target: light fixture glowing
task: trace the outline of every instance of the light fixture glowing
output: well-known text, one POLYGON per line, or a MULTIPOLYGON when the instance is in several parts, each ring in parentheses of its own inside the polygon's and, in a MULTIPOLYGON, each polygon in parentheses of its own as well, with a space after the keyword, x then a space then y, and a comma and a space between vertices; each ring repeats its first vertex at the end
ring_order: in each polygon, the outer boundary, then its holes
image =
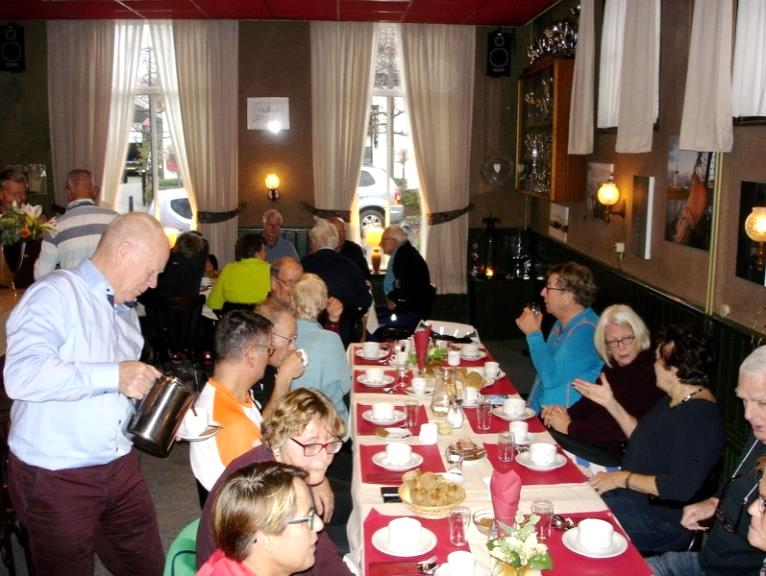
POLYGON ((268 190, 268 198, 273 201, 276 201, 279 197, 279 192, 280 180, 277 174, 271 173, 266 176, 265 183, 268 190))
POLYGON ((755 244, 752 255, 753 261, 753 267, 760 272, 766 268, 766 207, 758 206, 752 208, 751 212, 746 219, 744 227, 747 235, 755 244))
POLYGON ((611 215, 617 215, 625 217, 625 208, 623 202, 618 209, 617 204, 620 200, 620 192, 614 181, 611 173, 609 179, 601 184, 597 192, 597 200, 603 207, 603 212, 602 217, 605 222, 611 222, 611 215))

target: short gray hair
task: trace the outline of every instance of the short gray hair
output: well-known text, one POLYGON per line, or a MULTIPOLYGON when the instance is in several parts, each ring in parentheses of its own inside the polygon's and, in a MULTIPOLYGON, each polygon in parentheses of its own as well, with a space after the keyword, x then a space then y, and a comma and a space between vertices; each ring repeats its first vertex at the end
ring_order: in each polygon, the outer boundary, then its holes
POLYGON ((262 218, 262 222, 265 223, 270 220, 274 219, 278 220, 280 227, 283 223, 283 218, 280 212, 275 209, 269 209, 263 214, 262 218))
POLYGON ((334 250, 338 246, 339 237, 337 229, 331 223, 324 219, 318 218, 314 226, 309 231, 309 236, 312 242, 315 246, 317 250, 326 248, 334 250))
POLYGON ((739 371, 739 376, 751 376, 766 377, 766 346, 760 346, 751 352, 745 359, 740 366, 739 371))
POLYGON ((594 335, 594 344, 598 353, 607 365, 611 368, 611 354, 606 344, 605 330, 608 325, 613 325, 626 326, 630 328, 635 338, 635 342, 641 352, 648 349, 651 343, 650 332, 643 321, 631 307, 623 304, 617 304, 608 307, 604 310, 597 324, 594 335))
POLYGON ((298 318, 312 320, 316 320, 320 313, 326 308, 327 302, 327 288, 325 283, 318 275, 311 273, 304 273, 300 280, 296 283, 292 295, 295 312, 298 318))
POLYGON ((409 238, 408 237, 406 230, 402 227, 398 225, 389 225, 384 231, 383 237, 387 233, 389 237, 394 237, 397 241, 397 243, 401 243, 409 238))

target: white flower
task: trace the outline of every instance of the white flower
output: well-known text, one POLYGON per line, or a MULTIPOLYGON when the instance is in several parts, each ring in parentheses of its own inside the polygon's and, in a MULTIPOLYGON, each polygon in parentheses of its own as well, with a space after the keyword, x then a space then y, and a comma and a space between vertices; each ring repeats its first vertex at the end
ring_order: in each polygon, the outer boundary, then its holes
POLYGON ((35 220, 39 219, 42 214, 42 209, 41 205, 37 205, 33 206, 29 204, 24 204, 22 207, 23 213, 28 216, 35 219, 35 220))

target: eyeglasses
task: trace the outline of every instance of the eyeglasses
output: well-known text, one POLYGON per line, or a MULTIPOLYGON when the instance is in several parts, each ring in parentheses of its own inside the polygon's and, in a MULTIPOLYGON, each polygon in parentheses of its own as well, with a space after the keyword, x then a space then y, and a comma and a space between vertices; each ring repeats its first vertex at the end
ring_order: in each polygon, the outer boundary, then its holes
POLYGON ((317 516, 315 508, 311 508, 307 516, 296 518, 288 521, 287 524, 293 525, 298 524, 306 523, 310 531, 314 531, 315 527, 315 520, 317 516))
POLYGON ((742 517, 747 497, 743 501, 740 506, 737 514, 736 519, 733 523, 729 523, 724 513, 723 504, 725 495, 733 480, 741 478, 743 474, 736 474, 730 477, 723 486, 714 515, 716 520, 721 523, 721 527, 728 533, 733 534, 737 533, 737 529, 742 517))
POLYGON ((628 346, 632 344, 635 339, 635 335, 631 335, 616 339, 606 340, 606 345, 610 348, 615 348, 619 347, 623 345, 628 346))
POLYGON ((335 454, 339 452, 342 446, 343 442, 339 440, 337 440, 325 443, 318 443, 304 444, 292 438, 289 439, 303 448, 304 456, 310 457, 315 456, 320 453, 323 448, 328 454, 335 454))
POLYGON ((392 237, 382 237, 380 241, 382 243, 389 240, 396 240, 396 238, 392 237))
POLYGON ((283 279, 278 276, 275 276, 276 279, 284 285, 290 287, 294 287, 297 281, 295 280, 287 280, 283 279))
POLYGON ((569 290, 567 288, 563 288, 547 285, 544 288, 548 291, 565 291, 569 290))
POLYGON ((272 336, 275 336, 281 339, 287 341, 289 345, 297 341, 297 335, 294 335, 290 337, 286 337, 279 334, 272 330, 272 336))

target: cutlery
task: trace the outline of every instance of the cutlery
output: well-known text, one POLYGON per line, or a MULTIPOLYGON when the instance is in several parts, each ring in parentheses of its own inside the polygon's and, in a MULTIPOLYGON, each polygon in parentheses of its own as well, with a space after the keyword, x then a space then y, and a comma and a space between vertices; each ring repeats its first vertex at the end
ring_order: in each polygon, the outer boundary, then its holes
POLYGON ((564 532, 575 527, 575 523, 571 518, 567 517, 566 518, 555 513, 552 517, 553 526, 559 530, 564 532))
POLYGON ((417 562, 417 568, 420 573, 425 574, 433 574, 440 565, 437 562, 437 557, 435 555, 427 559, 417 562))

